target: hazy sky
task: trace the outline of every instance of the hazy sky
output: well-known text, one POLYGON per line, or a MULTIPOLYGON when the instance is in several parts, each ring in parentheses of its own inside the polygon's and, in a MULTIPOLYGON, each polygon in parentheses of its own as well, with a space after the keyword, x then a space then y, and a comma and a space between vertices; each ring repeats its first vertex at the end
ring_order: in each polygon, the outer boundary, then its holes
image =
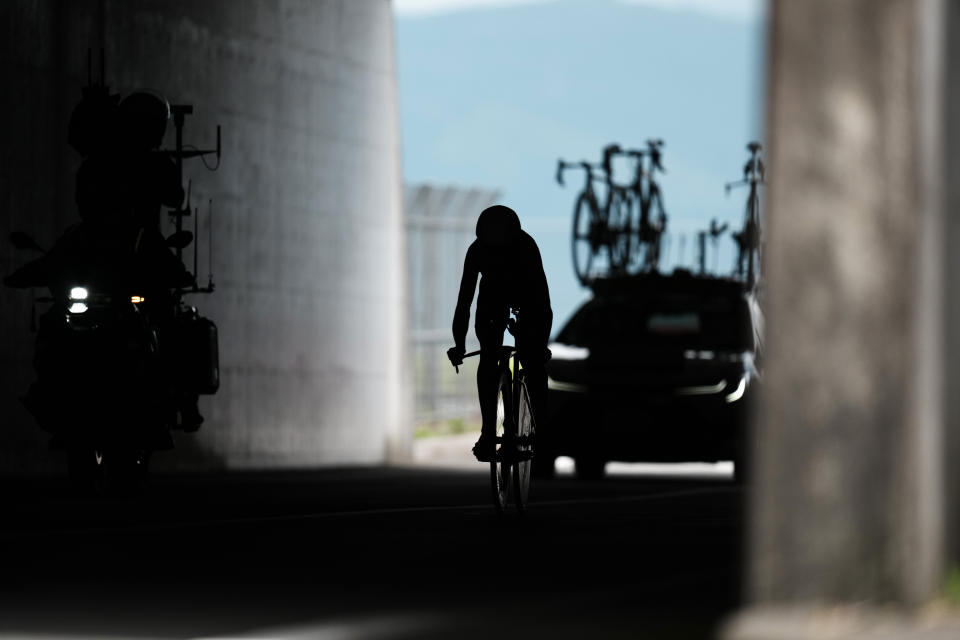
MULTIPOLYGON (((640 147, 648 137, 663 137, 666 174, 660 179, 673 238, 669 266, 694 262, 693 236, 714 217, 740 227, 745 193, 724 197, 723 182, 741 178, 747 141, 762 136, 763 3, 750 0, 397 0, 397 47, 404 182, 499 188, 505 193, 502 202, 518 210, 523 225, 537 240, 544 258, 558 328, 588 293, 575 279, 570 254, 572 207, 583 180, 572 171, 564 188, 554 181, 557 159, 598 161, 601 148, 612 141, 628 147, 640 147), (685 236, 683 256, 679 255, 680 236, 685 236)), ((723 237, 718 252, 709 254, 708 262, 729 273, 733 262, 733 241, 723 237)))
MULTIPOLYGON (((617 0, 626 4, 645 5, 670 10, 688 11, 718 17, 741 20, 753 20, 761 18, 766 6, 765 0, 617 0)), ((556 0, 394 0, 395 12, 405 17, 467 10, 496 8, 512 5, 548 3, 556 0)))

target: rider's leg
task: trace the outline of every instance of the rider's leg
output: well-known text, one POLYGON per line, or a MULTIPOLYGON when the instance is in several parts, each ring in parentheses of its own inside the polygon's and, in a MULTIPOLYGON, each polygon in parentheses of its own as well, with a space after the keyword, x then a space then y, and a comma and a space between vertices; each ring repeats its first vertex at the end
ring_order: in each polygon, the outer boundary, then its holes
POLYGON ((535 423, 539 429, 543 429, 548 418, 547 393, 546 352, 552 325, 552 311, 548 308, 544 312, 534 313, 525 311, 521 325, 521 335, 519 341, 520 351, 519 356, 524 368, 525 378, 530 396, 535 423))
POLYGON ((497 388, 499 380, 498 359, 503 340, 503 334, 506 324, 498 318, 482 315, 478 309, 475 327, 476 334, 480 343, 480 358, 477 373, 477 386, 482 419, 482 435, 487 436, 495 436, 497 407, 497 388))

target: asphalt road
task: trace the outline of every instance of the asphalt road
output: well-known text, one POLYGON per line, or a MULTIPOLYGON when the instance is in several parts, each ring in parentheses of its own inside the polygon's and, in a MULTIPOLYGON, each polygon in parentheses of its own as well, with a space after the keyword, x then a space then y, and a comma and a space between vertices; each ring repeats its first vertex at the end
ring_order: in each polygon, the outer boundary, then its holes
POLYGON ((3 512, 0 533, 0 633, 12 637, 227 638, 706 638, 739 605, 743 493, 727 479, 674 476, 618 476, 587 484, 568 477, 533 484, 531 512, 497 517, 489 503, 488 475, 479 465, 476 471, 411 468, 345 468, 312 472, 155 477, 147 492, 136 499, 80 499, 69 496, 59 480, 2 480, 3 512))

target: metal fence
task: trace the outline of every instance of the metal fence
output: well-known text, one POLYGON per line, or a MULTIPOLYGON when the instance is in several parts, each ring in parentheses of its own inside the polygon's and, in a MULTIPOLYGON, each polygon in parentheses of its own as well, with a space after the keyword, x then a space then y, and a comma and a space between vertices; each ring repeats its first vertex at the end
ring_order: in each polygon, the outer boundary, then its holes
MULTIPOLYGON (((459 418, 474 419, 479 415, 475 384, 476 359, 469 359, 456 375, 445 355, 446 349, 453 345, 451 326, 456 303, 466 250, 475 237, 476 219, 481 211, 499 199, 501 192, 497 190, 409 185, 404 187, 404 212, 407 237, 412 367, 414 378, 414 421, 419 424, 459 418)), ((472 329, 468 332, 467 349, 478 348, 472 329)))

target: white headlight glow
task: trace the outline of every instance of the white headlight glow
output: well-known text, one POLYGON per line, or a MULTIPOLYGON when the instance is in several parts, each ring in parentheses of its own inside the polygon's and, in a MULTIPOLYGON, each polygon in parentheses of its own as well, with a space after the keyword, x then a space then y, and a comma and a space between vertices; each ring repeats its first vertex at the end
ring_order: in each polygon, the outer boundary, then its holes
POLYGON ((746 376, 742 376, 736 389, 731 393, 725 396, 725 403, 731 403, 735 402, 739 400, 743 397, 745 392, 747 379, 746 376))
POLYGON ((82 302, 74 302, 69 308, 69 312, 73 314, 79 314, 83 313, 87 311, 87 305, 82 302))
POLYGON ((552 355, 552 359, 560 361, 569 361, 584 360, 589 357, 590 353, 589 348, 568 345, 557 343, 552 343, 549 345, 552 355))
POLYGON ((77 286, 72 288, 70 292, 69 296, 71 300, 80 300, 78 301, 86 300, 88 296, 88 292, 86 288, 77 286))
POLYGON ((588 391, 588 387, 585 385, 554 380, 553 378, 548 377, 548 387, 550 390, 574 393, 584 393, 588 391))

